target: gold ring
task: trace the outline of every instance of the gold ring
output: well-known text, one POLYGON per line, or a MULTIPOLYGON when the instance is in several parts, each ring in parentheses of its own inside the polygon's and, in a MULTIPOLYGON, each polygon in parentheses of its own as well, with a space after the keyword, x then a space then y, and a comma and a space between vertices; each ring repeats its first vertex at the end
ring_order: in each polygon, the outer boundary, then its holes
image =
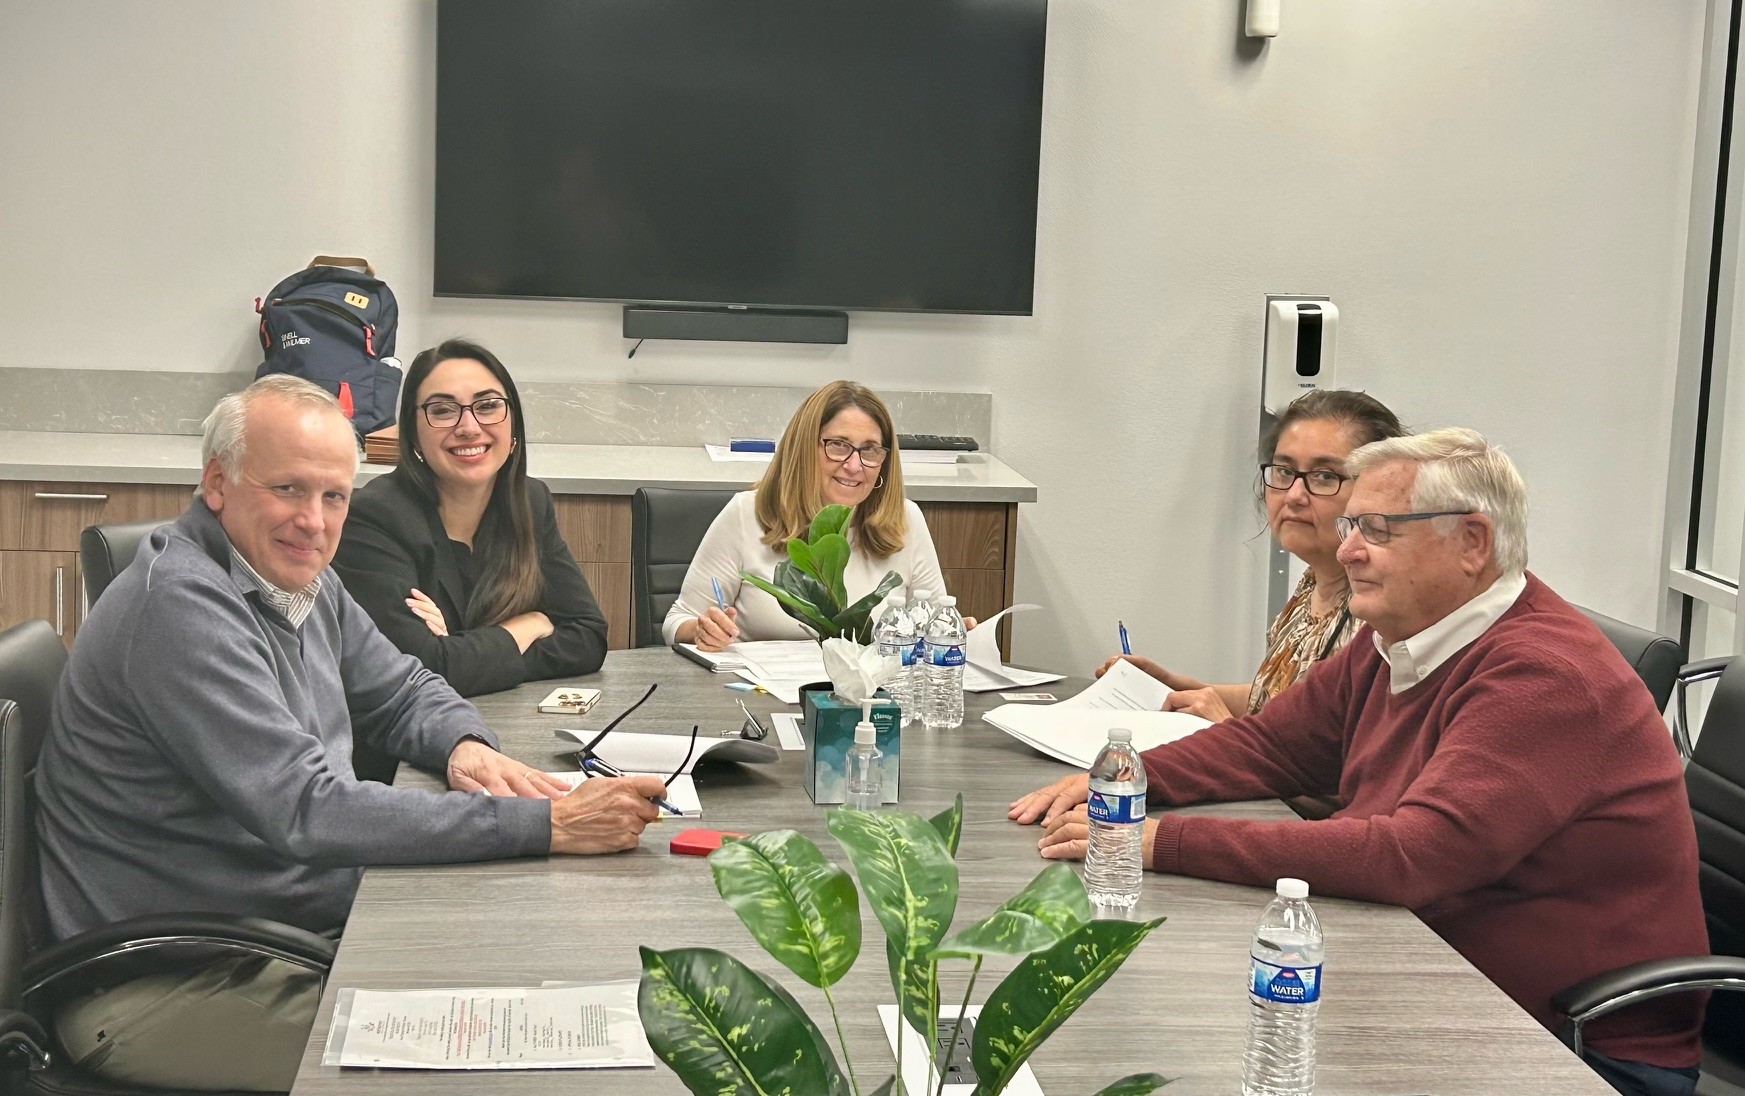
POLYGON ((533 775, 533 771, 529 770, 523 773, 524 779, 530 782, 533 775))

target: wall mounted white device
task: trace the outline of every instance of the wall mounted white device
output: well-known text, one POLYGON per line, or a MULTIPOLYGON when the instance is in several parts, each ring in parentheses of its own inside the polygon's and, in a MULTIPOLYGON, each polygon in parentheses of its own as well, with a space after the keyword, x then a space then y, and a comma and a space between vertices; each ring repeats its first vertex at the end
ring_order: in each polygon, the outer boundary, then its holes
POLYGON ((1267 295, 1264 340, 1263 409, 1272 414, 1280 414, 1292 400, 1309 391, 1336 387, 1336 349, 1339 312, 1329 298, 1300 295, 1267 295))
POLYGON ((1252 38, 1269 38, 1279 35, 1281 0, 1246 0, 1245 13, 1245 35, 1252 38))

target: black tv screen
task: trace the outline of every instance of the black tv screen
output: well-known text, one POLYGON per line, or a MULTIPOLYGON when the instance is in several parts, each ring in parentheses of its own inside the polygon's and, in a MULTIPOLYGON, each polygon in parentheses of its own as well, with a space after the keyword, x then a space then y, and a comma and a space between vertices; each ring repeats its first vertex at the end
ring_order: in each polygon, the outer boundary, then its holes
POLYGON ((718 305, 1025 314, 1031 313, 1047 0, 441 0, 438 12, 435 287, 438 295, 580 299, 718 305))

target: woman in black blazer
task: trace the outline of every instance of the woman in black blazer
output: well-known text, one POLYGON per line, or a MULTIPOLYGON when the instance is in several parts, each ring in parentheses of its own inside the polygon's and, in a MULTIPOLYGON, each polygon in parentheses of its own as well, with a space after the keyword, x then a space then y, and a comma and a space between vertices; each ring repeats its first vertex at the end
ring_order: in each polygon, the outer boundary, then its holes
POLYGON ((514 382, 495 355, 474 343, 454 338, 416 356, 403 383, 399 414, 400 466, 354 492, 334 565, 346 587, 389 639, 468 696, 511 688, 527 680, 588 674, 599 669, 606 651, 607 624, 557 527, 551 491, 527 473, 523 412, 514 382))

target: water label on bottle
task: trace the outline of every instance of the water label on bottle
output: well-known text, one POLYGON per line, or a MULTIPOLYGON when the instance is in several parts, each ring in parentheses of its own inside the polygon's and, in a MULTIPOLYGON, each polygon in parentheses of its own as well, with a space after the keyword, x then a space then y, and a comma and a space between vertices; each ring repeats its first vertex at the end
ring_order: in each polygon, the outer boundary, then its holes
POLYGON ((1251 997, 1266 1002, 1305 1004, 1318 1002, 1322 965, 1289 967, 1275 965, 1251 954, 1252 968, 1251 997))
POLYGON ((1090 820, 1108 823, 1123 823, 1142 822, 1146 820, 1146 797, 1144 793, 1126 795, 1102 793, 1091 790, 1087 802, 1087 813, 1090 820))
POLYGON ((912 658, 912 647, 908 644, 881 642, 878 646, 878 652, 881 657, 899 657, 906 665, 912 658))
POLYGON ((931 664, 935 666, 951 667, 962 666, 965 662, 963 647, 958 645, 944 646, 930 646, 928 650, 928 657, 931 664))
POLYGON ((915 664, 919 655, 919 645, 903 645, 900 650, 902 665, 906 667, 911 666, 915 664))

